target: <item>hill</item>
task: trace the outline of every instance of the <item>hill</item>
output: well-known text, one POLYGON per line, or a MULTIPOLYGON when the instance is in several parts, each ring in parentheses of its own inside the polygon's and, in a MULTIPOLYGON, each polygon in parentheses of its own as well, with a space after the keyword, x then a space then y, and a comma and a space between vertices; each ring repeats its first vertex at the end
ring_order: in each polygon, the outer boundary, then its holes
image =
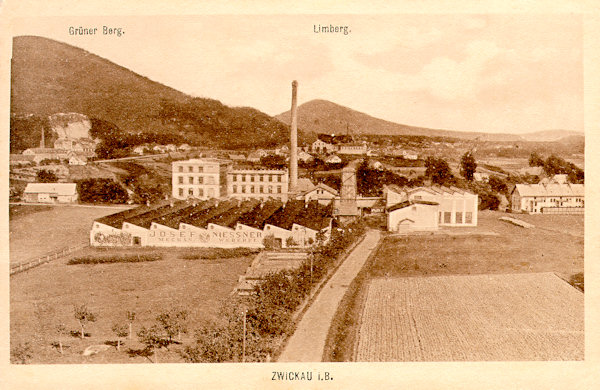
POLYGON ((11 152, 38 145, 41 134, 41 125, 49 129, 48 116, 58 113, 76 113, 85 115, 93 121, 107 123, 125 134, 149 133, 181 139, 190 144, 236 147, 257 146, 272 146, 288 141, 288 126, 255 109, 227 107, 217 100, 192 97, 167 86, 158 83, 103 58, 79 48, 47 38, 32 36, 21 36, 13 38, 13 53, 11 63, 11 152), (35 134, 24 134, 29 131, 35 134))
POLYGON ((544 130, 521 135, 526 141, 537 142, 552 142, 556 141, 567 142, 571 142, 579 140, 584 138, 584 133, 575 131, 567 130, 544 130))
MULTIPOLYGON (((357 134, 400 135, 416 135, 434 137, 448 137, 486 141, 508 141, 512 142, 521 141, 532 141, 537 142, 556 141, 561 137, 584 134, 572 131, 560 130, 545 131, 527 134, 525 138, 515 134, 497 133, 469 132, 435 129, 405 125, 383 120, 335 103, 324 100, 313 100, 298 106, 298 126, 305 130, 317 133, 338 134, 346 134, 349 128, 351 133, 357 134)), ((290 124, 290 111, 275 116, 281 121, 290 124)))

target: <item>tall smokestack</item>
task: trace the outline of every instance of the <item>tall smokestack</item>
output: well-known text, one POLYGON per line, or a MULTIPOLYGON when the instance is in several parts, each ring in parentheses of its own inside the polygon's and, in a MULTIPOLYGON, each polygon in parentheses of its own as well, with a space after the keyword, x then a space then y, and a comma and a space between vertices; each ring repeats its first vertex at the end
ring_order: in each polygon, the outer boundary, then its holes
POLYGON ((290 150, 290 189, 295 190, 297 186, 298 175, 297 154, 297 91, 298 83, 295 79, 292 83, 292 95, 291 118, 290 150))

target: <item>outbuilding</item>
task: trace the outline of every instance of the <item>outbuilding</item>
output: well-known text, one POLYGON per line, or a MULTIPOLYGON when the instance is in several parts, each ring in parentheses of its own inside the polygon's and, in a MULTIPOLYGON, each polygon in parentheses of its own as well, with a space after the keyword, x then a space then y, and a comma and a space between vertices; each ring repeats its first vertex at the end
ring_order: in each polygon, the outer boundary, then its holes
POLYGON ((438 230, 438 209, 439 203, 430 201, 414 200, 408 200, 392 206, 388 209, 388 216, 387 220, 388 226, 388 231, 397 232, 420 230, 438 230))
POLYGON ((76 183, 28 183, 23 194, 24 202, 39 203, 72 203, 77 201, 78 195, 76 187, 76 183))

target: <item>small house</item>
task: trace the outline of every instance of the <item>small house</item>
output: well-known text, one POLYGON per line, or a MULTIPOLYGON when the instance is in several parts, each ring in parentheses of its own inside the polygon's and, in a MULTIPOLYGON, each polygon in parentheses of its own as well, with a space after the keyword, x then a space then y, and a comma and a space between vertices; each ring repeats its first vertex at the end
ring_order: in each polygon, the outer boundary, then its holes
POLYGON ((29 183, 26 187, 23 196, 25 202, 38 203, 72 203, 77 201, 78 195, 76 187, 76 183, 29 183))

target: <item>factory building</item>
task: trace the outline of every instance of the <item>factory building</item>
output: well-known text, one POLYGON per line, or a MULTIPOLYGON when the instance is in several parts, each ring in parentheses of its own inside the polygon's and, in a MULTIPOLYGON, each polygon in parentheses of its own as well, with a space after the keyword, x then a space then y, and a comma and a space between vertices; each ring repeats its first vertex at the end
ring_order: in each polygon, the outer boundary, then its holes
POLYGON ((477 195, 455 187, 436 186, 411 188, 400 188, 394 185, 389 185, 385 189, 388 231, 415 230, 434 230, 441 226, 453 227, 464 226, 477 226, 478 199, 477 195))
POLYGON ((162 202, 153 206, 142 206, 100 218, 94 221, 90 234, 90 245, 98 247, 129 247, 142 246, 171 247, 264 248, 266 240, 274 243, 275 247, 288 248, 305 248, 315 244, 320 235, 327 241, 332 229, 331 207, 322 205, 315 201, 308 202, 293 200, 284 203, 277 199, 262 201, 255 199, 242 200, 232 199, 221 201, 211 199, 204 201, 190 201, 162 202))

